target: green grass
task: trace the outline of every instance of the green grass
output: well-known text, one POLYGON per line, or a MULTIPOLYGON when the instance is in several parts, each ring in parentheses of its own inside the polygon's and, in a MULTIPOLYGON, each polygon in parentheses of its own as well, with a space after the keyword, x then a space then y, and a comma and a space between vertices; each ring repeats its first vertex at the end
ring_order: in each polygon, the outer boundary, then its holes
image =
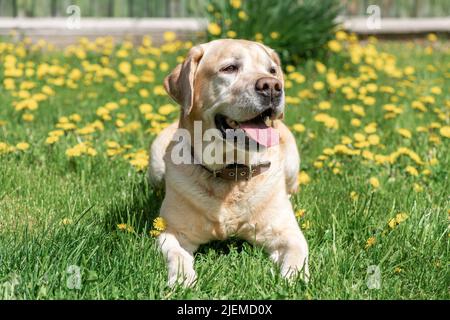
MULTIPOLYGON (((433 122, 449 126, 449 67, 448 42, 437 44, 433 55, 426 55, 421 46, 407 46, 403 43, 381 43, 380 47, 396 56, 401 67, 414 65, 416 79, 409 78, 413 88, 403 86, 401 79, 392 78, 380 71, 376 84, 394 86, 397 92, 405 92, 395 104, 404 106, 404 112, 394 119, 384 120, 382 106, 388 102, 389 95, 376 92, 377 104, 365 107, 366 117, 359 117, 364 125, 374 121, 378 124, 377 132, 384 146, 370 146, 374 153, 388 154, 400 147, 407 147, 416 152, 426 164, 420 167, 407 157, 401 157, 392 165, 380 165, 354 157, 335 155, 326 160, 322 170, 312 166, 324 149, 338 144, 342 136, 364 131, 350 125, 351 114, 342 110, 343 105, 362 102, 321 90, 315 96, 287 107, 287 124, 304 123, 307 131, 296 134, 302 160, 301 168, 312 178, 292 200, 295 209, 305 209, 305 215, 298 219, 301 225, 310 224, 304 231, 310 250, 311 281, 307 286, 299 281, 290 285, 279 276, 277 268, 262 250, 236 239, 204 245, 195 256, 198 284, 191 289, 165 287, 167 275, 163 258, 156 247, 156 241, 148 233, 164 196, 148 188, 144 172, 139 172, 121 157, 108 158, 104 141, 112 139, 132 146, 132 150, 146 149, 154 136, 144 131, 150 126, 136 106, 147 101, 156 109, 170 100, 165 96, 139 97, 138 88, 150 88, 161 83, 165 72, 155 70, 155 83, 138 83, 129 92, 121 94, 114 90, 110 79, 73 89, 53 85, 57 94, 40 103, 33 122, 24 122, 12 103, 20 100, 0 86, 0 119, 6 122, 0 129, 0 141, 13 145, 25 140, 31 145, 28 150, 0 155, 0 299, 10 297, 4 289, 4 283, 18 280, 13 297, 22 299, 209 299, 449 299, 448 278, 449 139, 440 135, 437 128, 425 133, 415 132, 417 126, 428 126, 433 122), (121 112, 127 115, 125 122, 138 121, 143 127, 131 133, 119 133, 111 122, 105 121, 105 131, 93 133, 93 145, 98 152, 98 156, 69 159, 64 150, 77 144, 77 136, 70 131, 53 146, 44 145, 48 132, 54 129, 59 117, 79 113, 84 124, 99 118, 94 113, 99 106, 125 97, 129 99, 128 104, 111 113, 114 117, 121 112), (332 130, 313 120, 318 101, 331 101, 332 109, 324 111, 339 119, 339 129, 332 130), (424 114, 411 109, 411 102, 428 93, 431 86, 439 86, 444 90, 424 114), (380 289, 369 289, 366 284, 367 268, 372 265, 380 266, 382 280, 380 289), (67 288, 68 268, 71 264, 80 267, 83 282, 80 290, 67 288), (431 175, 410 176, 404 169, 408 165, 431 170, 431 175), (405 212, 409 218, 391 230, 387 223, 400 212, 405 212), (414 134, 411 139, 401 138, 396 128, 408 128, 414 134), (341 162, 341 173, 336 175, 327 166, 334 162, 341 162), (368 184, 369 177, 378 177, 381 186, 376 190, 368 184), (117 227, 121 222, 133 226, 133 232, 120 231, 117 227), (376 244, 365 249, 368 237, 376 237, 376 244), (439 145, 428 140, 435 134, 441 139, 439 145), (422 193, 413 191, 414 182, 423 187, 422 193), (434 73, 426 70, 428 63, 438 68, 434 73), (360 196, 355 202, 349 196, 353 190, 360 196), (440 161, 431 167, 428 163, 432 157, 440 161), (437 107, 446 118, 438 118, 437 107), (62 219, 71 219, 72 223, 64 225, 62 219)), ((316 72, 311 61, 298 67, 307 80, 287 90, 288 95, 295 96, 300 89, 312 88, 313 82, 324 77, 316 72)), ((344 71, 343 55, 329 58, 328 64, 340 74, 357 77, 358 71, 344 71)), ((31 53, 18 60, 41 62, 52 57, 31 53)), ((80 60, 54 53, 61 64, 80 65, 80 60)), ((148 59, 166 61, 173 67, 175 54, 166 53, 159 58, 150 55, 148 59)), ((51 76, 32 80, 38 85, 32 92, 38 92, 51 76)), ((87 58, 95 62, 99 55, 92 51, 87 58)), ((0 82, 4 77, 5 68, 0 64, 0 82)), ((119 59, 113 57, 110 62, 115 66, 119 59)), ((7 53, 3 48, 1 62, 7 53)), ((170 114, 167 123, 177 115, 170 114)))

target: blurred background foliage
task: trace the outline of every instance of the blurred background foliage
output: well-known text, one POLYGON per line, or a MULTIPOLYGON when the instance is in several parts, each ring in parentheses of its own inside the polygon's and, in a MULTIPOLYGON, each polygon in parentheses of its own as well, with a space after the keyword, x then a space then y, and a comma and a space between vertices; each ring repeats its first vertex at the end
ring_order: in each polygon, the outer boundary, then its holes
MULTIPOLYGON (((212 1, 204 0, 0 0, 0 16, 28 16, 32 17, 51 16, 62 16, 66 15, 65 8, 71 4, 80 5, 83 16, 98 17, 196 17, 204 15, 204 7, 212 1)), ((338 0, 341 5, 341 16, 358 16, 366 14, 366 8, 370 5, 380 5, 382 17, 423 17, 446 16, 450 15, 450 1, 446 0, 338 0)), ((261 5, 272 5, 286 0, 260 0, 261 5)), ((305 0, 296 0, 300 5, 305 0)))
POLYGON ((208 40, 223 38, 239 38, 262 42, 276 50, 279 54, 284 64, 297 64, 303 58, 313 57, 323 59, 327 52, 327 42, 329 47, 337 26, 337 17, 356 16, 364 16, 369 5, 379 5, 382 17, 407 17, 448 16, 450 11, 450 0, 372 0, 228 0, 70 0, 0 0, 0 16, 27 17, 66 17, 68 6, 74 4, 81 7, 81 17, 194 17, 207 18, 209 22, 207 36, 208 40))
POLYGON ((263 42, 277 51, 283 62, 296 64, 303 57, 314 56, 321 52, 325 45, 334 35, 336 24, 335 19, 340 11, 340 3, 336 0, 324 0, 320 1, 310 0, 301 1, 295 0, 273 1, 245 0, 232 0, 228 1, 214 0, 207 5, 207 10, 210 23, 208 29, 209 40, 220 38, 240 38, 263 42))

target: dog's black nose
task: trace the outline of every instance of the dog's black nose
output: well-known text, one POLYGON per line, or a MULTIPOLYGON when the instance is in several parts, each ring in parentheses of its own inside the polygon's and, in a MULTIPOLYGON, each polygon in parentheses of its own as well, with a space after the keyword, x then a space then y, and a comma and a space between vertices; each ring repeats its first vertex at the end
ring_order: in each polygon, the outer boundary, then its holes
POLYGON ((272 77, 262 77, 256 81, 255 88, 256 92, 261 95, 265 97, 276 98, 280 97, 282 93, 282 86, 281 82, 277 79, 272 77))

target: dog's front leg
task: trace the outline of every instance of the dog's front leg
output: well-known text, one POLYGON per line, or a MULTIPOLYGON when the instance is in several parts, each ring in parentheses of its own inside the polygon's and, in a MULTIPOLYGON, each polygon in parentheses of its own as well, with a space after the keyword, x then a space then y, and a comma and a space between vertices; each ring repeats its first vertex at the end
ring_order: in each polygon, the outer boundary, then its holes
POLYGON ((299 229, 296 233, 288 235, 284 238, 278 240, 280 240, 277 246, 272 250, 276 252, 275 256, 271 252, 271 257, 276 259, 276 260, 280 266, 282 276, 288 279, 292 279, 298 275, 307 283, 309 279, 308 254, 308 246, 302 232, 299 229))
POLYGON ((160 248, 166 260, 168 268, 168 285, 172 287, 177 283, 187 287, 194 285, 196 278, 196 274, 193 266, 194 260, 193 253, 196 249, 196 246, 185 243, 182 245, 178 238, 173 233, 165 232, 160 235, 158 239, 160 248))
POLYGON ((307 283, 309 279, 308 256, 308 246, 303 234, 299 228, 292 224, 291 223, 291 228, 287 227, 283 229, 274 228, 270 227, 264 230, 261 230, 259 234, 256 235, 257 244, 263 245, 263 246, 269 254, 272 260, 280 266, 281 275, 289 280, 293 279, 297 276, 299 276, 307 283))

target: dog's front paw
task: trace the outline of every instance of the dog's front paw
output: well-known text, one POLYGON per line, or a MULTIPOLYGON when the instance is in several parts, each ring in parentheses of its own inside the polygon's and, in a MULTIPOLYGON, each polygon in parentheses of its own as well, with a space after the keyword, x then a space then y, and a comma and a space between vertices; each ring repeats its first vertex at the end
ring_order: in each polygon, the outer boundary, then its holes
POLYGON ((195 285, 197 278, 195 271, 193 269, 188 271, 180 272, 169 272, 168 282, 168 286, 172 288, 178 285, 185 287, 192 287, 195 285))
POLYGON ((281 270, 281 275, 285 278, 291 282, 295 280, 298 277, 306 283, 308 283, 310 278, 309 271, 307 265, 303 266, 293 265, 284 265, 281 270))
POLYGON ((291 281, 299 277, 306 283, 308 283, 310 277, 308 264, 308 260, 307 256, 296 254, 288 254, 281 265, 281 275, 285 278, 291 281))

